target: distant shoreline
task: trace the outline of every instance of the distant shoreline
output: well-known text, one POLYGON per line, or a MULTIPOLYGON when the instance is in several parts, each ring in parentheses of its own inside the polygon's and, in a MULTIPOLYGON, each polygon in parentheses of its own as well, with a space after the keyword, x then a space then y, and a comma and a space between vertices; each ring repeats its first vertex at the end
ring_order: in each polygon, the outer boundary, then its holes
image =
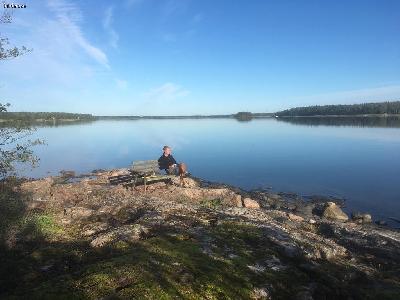
POLYGON ((277 116, 273 114, 264 115, 254 114, 244 119, 237 118, 235 115, 222 115, 190 116, 94 116, 89 119, 38 119, 0 119, 0 123, 26 122, 35 123, 70 123, 81 122, 79 123, 88 122, 106 120, 168 120, 191 119, 193 120, 198 119, 235 119, 241 121, 249 121, 253 119, 288 118, 286 119, 293 118, 374 118, 399 117, 400 119, 400 114, 374 114, 352 115, 308 115, 286 116, 277 116))
POLYGON ((296 107, 276 112, 271 112, 255 113, 247 111, 242 111, 232 114, 198 115, 166 115, 162 116, 148 115, 121 115, 117 116, 97 115, 78 113, 54 112, 10 112, 4 111, 0 112, 0 123, 5 124, 10 123, 23 122, 44 124, 49 123, 57 124, 58 123, 66 123, 89 122, 99 120, 144 120, 148 119, 153 120, 190 119, 234 119, 245 122, 255 119, 268 118, 359 118, 373 118, 400 117, 400 101, 387 101, 385 102, 367 103, 344 105, 317 105, 305 107, 296 107))

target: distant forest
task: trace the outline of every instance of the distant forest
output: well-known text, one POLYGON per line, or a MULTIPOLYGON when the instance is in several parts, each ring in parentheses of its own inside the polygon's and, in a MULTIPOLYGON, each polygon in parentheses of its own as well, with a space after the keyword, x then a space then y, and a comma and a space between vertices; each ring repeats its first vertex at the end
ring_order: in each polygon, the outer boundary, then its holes
POLYGON ((196 115, 178 116, 174 116, 170 115, 172 116, 97 116, 96 118, 99 120, 129 120, 150 119, 196 119, 215 118, 228 118, 233 116, 231 115, 196 115))
POLYGON ((395 101, 393 102, 367 103, 360 104, 346 105, 331 105, 302 107, 298 107, 285 110, 276 113, 276 115, 281 116, 317 116, 340 115, 352 115, 387 114, 400 114, 400 101, 395 101))
POLYGON ((12 122, 16 122, 20 121, 36 123, 40 122, 45 123, 53 121, 73 121, 75 122, 101 120, 129 120, 152 119, 205 119, 212 118, 210 119, 225 118, 234 118, 240 121, 247 121, 256 118, 270 117, 274 114, 268 113, 262 113, 240 112, 235 114, 219 115, 198 115, 176 116, 110 116, 94 116, 90 114, 77 114, 73 113, 51 112, 0 112, 0 121, 5 122, 9 121, 12 122))
POLYGON ((293 117, 338 116, 353 116, 357 115, 361 116, 366 115, 400 115, 400 101, 392 102, 370 103, 347 105, 328 105, 320 106, 298 107, 285 110, 275 113, 262 113, 240 112, 235 114, 219 115, 200 115, 178 116, 95 116, 91 114, 66 113, 62 112, 0 112, 0 121, 4 124, 15 121, 17 122, 21 121, 34 123, 65 122, 82 122, 98 120, 128 120, 151 119, 192 119, 215 118, 233 118, 239 121, 249 121, 256 118, 266 118, 275 116, 284 117, 293 117))
POLYGON ((0 120, 7 121, 36 121, 40 120, 42 121, 65 120, 69 120, 73 121, 78 120, 94 120, 95 118, 93 115, 89 114, 66 113, 62 112, 0 112, 0 120))
POLYGON ((275 114, 271 113, 259 113, 243 112, 239 112, 231 116, 233 117, 239 121, 249 121, 255 118, 266 118, 271 117, 275 114))

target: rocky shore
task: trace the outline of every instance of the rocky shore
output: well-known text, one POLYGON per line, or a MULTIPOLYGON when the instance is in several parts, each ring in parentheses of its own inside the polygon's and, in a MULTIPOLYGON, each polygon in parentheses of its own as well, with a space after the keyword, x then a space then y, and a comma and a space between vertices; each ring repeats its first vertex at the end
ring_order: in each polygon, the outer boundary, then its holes
POLYGON ((373 223, 369 214, 346 215, 336 200, 317 197, 305 201, 293 195, 279 194, 266 191, 244 191, 234 187, 212 183, 196 178, 185 178, 185 186, 181 186, 178 179, 169 183, 159 182, 149 185, 146 193, 141 185, 134 188, 110 185, 108 177, 127 172, 122 170, 100 171, 78 178, 72 173, 65 172, 60 176, 34 180, 19 180, 3 183, 0 209, 1 219, 0 298, 11 299, 303 299, 400 299, 400 231, 373 223))

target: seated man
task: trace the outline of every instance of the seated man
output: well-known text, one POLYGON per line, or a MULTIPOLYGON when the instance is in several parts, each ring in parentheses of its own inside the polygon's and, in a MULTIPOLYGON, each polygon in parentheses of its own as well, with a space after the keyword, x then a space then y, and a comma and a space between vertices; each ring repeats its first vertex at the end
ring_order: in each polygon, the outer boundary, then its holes
POLYGON ((164 146, 163 149, 163 155, 158 159, 159 167, 161 170, 165 170, 167 174, 174 175, 179 175, 179 168, 176 161, 172 155, 171 154, 171 150, 169 146, 164 146))

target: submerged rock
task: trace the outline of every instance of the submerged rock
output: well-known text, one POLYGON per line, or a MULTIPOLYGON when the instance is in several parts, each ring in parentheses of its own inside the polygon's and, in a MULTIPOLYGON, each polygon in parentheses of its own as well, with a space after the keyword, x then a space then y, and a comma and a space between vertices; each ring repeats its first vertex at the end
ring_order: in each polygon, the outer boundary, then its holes
POLYGON ((383 220, 378 220, 374 222, 376 223, 376 224, 380 226, 387 226, 387 222, 383 220))
POLYGON ((63 170, 61 171, 60 172, 61 176, 64 177, 75 177, 76 175, 75 171, 63 170))

